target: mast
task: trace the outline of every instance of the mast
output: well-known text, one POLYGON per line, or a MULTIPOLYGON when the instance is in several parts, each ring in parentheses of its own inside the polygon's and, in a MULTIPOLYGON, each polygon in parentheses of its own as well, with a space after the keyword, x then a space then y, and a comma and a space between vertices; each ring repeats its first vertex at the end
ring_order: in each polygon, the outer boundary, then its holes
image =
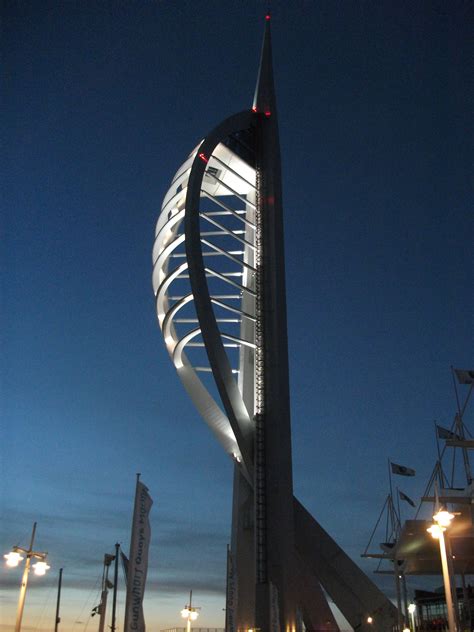
POLYGON ((61 594, 62 578, 63 568, 60 568, 59 571, 58 589, 57 596, 57 604, 56 608, 55 625, 54 632, 58 632, 58 625, 60 622, 60 618, 59 614, 60 610, 60 600, 61 594))
POLYGON ((111 632, 115 632, 116 628, 116 607, 117 601, 118 579, 118 565, 120 544, 116 542, 115 547, 115 558, 114 579, 113 600, 112 609, 112 613, 111 632))
POLYGON ((106 613, 108 594, 108 590, 110 583, 108 576, 109 569, 111 564, 114 559, 114 555, 106 554, 104 556, 104 564, 102 585, 101 600, 98 608, 94 610, 99 613, 100 617, 99 624, 99 632, 104 632, 105 626, 106 613))

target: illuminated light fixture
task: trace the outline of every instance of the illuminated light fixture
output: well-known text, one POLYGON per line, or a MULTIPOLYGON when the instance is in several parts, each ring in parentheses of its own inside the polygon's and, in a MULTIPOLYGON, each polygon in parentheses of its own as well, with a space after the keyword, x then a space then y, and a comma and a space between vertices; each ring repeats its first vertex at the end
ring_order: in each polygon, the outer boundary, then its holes
MULTIPOLYGON (((258 107, 254 106, 253 105, 252 110, 255 114, 257 112, 257 108, 258 107)), ((250 632, 250 630, 248 631, 250 632)))
POLYGON ((11 568, 18 566, 20 562, 24 559, 17 551, 11 551, 10 553, 3 555, 6 560, 6 565, 9 567, 13 567, 11 568))
POLYGON ((271 116, 271 111, 267 110, 264 113, 267 118, 271 116))
POLYGON ((434 539, 439 539, 442 534, 446 529, 445 527, 441 527, 437 524, 435 524, 428 528, 427 527, 427 532, 429 532, 434 539))
POLYGON ((265 20, 268 21, 272 18, 271 17, 270 14, 267 13, 265 17, 265 20))
POLYGON ((201 608, 192 607, 192 589, 190 592, 189 604, 185 605, 185 607, 181 610, 181 614, 182 618, 187 620, 186 632, 191 632, 191 622, 195 621, 198 618, 199 614, 198 610, 201 608))
POLYGON ((403 632, 412 632, 409 630, 411 629, 405 626, 403 629, 403 632))
POLYGON ((372 624, 373 622, 373 618, 370 616, 367 617, 367 622, 368 624, 372 624))
POLYGON ((241 457, 235 452, 233 452, 232 455, 234 459, 235 459, 237 463, 241 463, 241 457))
POLYGON ((206 163, 208 163, 208 159, 205 155, 204 153, 199 153, 199 158, 205 162, 206 163))
POLYGON ((438 513, 433 516, 433 519, 437 522, 440 527, 444 527, 445 528, 450 526, 451 522, 455 516, 449 512, 444 510, 440 510, 442 511, 438 511, 438 513))
POLYGON ((446 547, 444 533, 455 515, 445 510, 440 510, 433 516, 434 524, 426 530, 439 542, 440 554, 446 603, 447 616, 448 620, 448 628, 449 632, 456 632, 456 626, 453 601, 452 592, 451 579, 448 564, 446 547))
POLYGON ((51 568, 50 567, 45 561, 39 561, 34 564, 33 563, 34 572, 36 575, 41 576, 45 575, 46 571, 51 568))
POLYGON ((412 627, 412 632, 415 632, 416 628, 415 621, 415 616, 416 604, 412 602, 408 606, 408 611, 410 615, 412 627))
POLYGON ((26 560, 21 585, 17 609, 16 621, 14 629, 14 632, 21 632, 21 627, 26 596, 31 562, 33 558, 39 560, 33 567, 36 575, 44 575, 50 567, 45 561, 48 553, 35 551, 33 548, 35 538, 37 522, 34 522, 30 543, 28 549, 17 546, 13 547, 13 551, 3 556, 5 557, 7 566, 12 568, 17 567, 24 558, 20 553, 25 554, 26 560))

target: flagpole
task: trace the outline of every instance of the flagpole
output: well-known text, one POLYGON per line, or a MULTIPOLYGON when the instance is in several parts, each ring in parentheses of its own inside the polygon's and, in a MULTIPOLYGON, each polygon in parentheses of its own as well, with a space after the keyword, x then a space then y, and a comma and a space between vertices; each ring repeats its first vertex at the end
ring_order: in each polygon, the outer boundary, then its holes
POLYGON ((115 632, 116 628, 116 608, 117 598, 118 578, 118 574, 119 554, 120 544, 116 542, 115 547, 115 557, 114 580, 114 585, 113 596, 112 611, 111 632, 115 632))
POLYGON ((99 632, 104 632, 108 592, 108 573, 110 564, 107 554, 104 557, 104 564, 103 583, 101 597, 100 609, 100 613, 99 632))
POLYGON ((397 498, 398 516, 399 526, 401 530, 402 519, 401 518, 400 499, 400 491, 398 487, 398 485, 396 489, 397 491, 397 498))
POLYGON ((57 596, 57 604, 56 608, 55 625, 54 632, 58 632, 58 625, 60 622, 59 612, 60 610, 60 600, 61 594, 62 578, 63 568, 60 568, 59 571, 58 589, 57 596))
POLYGON ((437 447, 438 461, 441 461, 442 456, 441 455, 440 447, 439 443, 438 426, 436 422, 436 420, 434 420, 435 431, 436 445, 437 447))
POLYGON ((391 461, 389 457, 388 459, 388 463, 389 481, 390 495, 392 499, 392 504, 393 502, 393 491, 392 484, 391 465, 391 461))

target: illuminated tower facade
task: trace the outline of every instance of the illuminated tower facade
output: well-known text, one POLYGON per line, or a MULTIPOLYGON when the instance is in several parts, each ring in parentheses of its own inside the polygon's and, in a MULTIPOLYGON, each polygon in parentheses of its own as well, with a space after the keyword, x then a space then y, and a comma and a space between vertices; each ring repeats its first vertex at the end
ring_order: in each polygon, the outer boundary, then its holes
POLYGON ((302 622, 310 630, 339 630, 322 589, 326 591, 353 626, 360 630, 389 630, 397 615, 393 606, 293 496, 283 220, 278 124, 271 53, 270 16, 266 16, 264 40, 253 106, 224 120, 194 149, 177 172, 164 199, 157 224, 153 253, 153 282, 158 318, 168 352, 186 389, 200 413, 234 463, 234 477, 230 581, 236 585, 226 611, 227 631, 258 629, 264 632, 302 629, 302 622))

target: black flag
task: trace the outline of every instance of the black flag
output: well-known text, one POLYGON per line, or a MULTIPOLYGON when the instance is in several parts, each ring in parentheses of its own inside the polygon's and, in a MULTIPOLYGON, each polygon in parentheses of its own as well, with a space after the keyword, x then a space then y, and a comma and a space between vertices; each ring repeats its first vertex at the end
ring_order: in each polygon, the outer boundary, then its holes
POLYGON ((393 463, 391 463, 391 470, 393 474, 405 476, 415 476, 415 470, 404 466, 393 463))
POLYGON ((405 494, 400 490, 399 491, 399 495, 400 499, 405 501, 413 507, 415 507, 416 506, 413 500, 411 499, 405 494))

